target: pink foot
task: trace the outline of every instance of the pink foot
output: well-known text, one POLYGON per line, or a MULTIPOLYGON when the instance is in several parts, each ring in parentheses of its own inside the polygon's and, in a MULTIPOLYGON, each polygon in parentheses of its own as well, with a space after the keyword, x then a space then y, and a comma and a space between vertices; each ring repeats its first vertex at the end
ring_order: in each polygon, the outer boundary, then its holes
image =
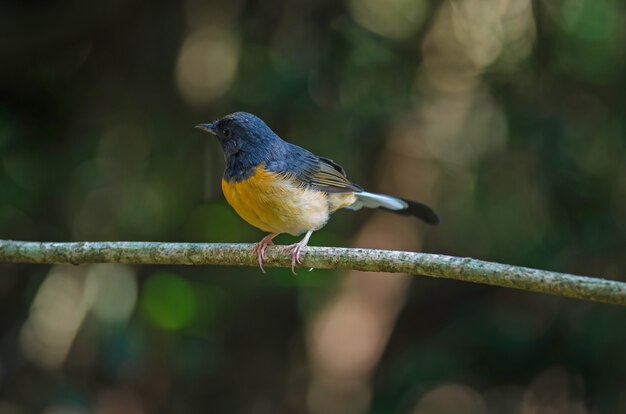
POLYGON ((266 236, 259 242, 253 247, 253 254, 256 254, 261 271, 265 274, 266 272, 263 266, 265 259, 265 250, 268 245, 273 245, 272 239, 278 235, 277 233, 271 233, 266 236))
POLYGON ((301 241, 292 245, 288 247, 292 254, 291 267, 293 275, 296 275, 295 268, 297 264, 301 264, 300 258, 302 249, 307 246, 310 237, 313 231, 309 231, 301 241))
POLYGON ((291 266, 292 272, 295 276, 296 275, 295 268, 296 264, 301 264, 300 258, 302 247, 306 247, 300 243, 297 243, 290 246, 289 247, 290 252, 291 250, 292 255, 291 266))

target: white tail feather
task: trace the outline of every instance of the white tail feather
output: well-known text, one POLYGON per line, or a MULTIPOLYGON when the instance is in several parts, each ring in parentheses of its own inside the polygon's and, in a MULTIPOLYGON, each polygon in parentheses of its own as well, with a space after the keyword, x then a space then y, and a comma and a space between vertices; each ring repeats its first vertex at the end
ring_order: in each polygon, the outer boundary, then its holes
POLYGON ((363 207, 372 208, 384 207, 391 210, 401 210, 407 208, 409 204, 398 198, 386 195, 366 192, 359 192, 354 195, 358 198, 354 203, 346 208, 352 210, 358 210, 363 207))

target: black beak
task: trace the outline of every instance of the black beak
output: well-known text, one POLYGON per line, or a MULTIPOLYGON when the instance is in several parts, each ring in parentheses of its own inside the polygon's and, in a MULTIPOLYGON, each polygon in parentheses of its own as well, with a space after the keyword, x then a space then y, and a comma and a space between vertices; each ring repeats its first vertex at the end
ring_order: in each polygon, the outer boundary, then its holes
POLYGON ((204 124, 199 124, 194 127, 197 128, 207 132, 213 135, 217 135, 217 132, 214 123, 208 123, 204 124))

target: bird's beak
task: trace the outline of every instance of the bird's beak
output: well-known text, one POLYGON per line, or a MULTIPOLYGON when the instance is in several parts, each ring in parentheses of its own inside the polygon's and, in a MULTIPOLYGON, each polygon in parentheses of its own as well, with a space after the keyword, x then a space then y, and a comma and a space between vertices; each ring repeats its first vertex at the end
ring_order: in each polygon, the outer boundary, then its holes
POLYGON ((204 124, 199 124, 194 127, 197 128, 207 132, 214 135, 218 135, 217 134, 214 123, 208 123, 204 124))

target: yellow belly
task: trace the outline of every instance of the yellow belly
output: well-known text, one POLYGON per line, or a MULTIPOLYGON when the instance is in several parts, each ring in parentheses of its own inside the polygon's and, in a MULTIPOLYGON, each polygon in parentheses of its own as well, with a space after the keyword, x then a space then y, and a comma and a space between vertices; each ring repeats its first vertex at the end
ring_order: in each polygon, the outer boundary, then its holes
POLYGON ((294 180, 286 178, 280 174, 266 171, 263 166, 259 166, 254 174, 248 179, 238 182, 222 180, 222 187, 225 198, 228 202, 243 219, 252 225, 266 232, 285 233, 296 235, 311 230, 316 230, 324 226, 328 220, 330 214, 337 209, 348 206, 354 202, 355 198, 354 193, 328 194, 298 185, 294 180))

